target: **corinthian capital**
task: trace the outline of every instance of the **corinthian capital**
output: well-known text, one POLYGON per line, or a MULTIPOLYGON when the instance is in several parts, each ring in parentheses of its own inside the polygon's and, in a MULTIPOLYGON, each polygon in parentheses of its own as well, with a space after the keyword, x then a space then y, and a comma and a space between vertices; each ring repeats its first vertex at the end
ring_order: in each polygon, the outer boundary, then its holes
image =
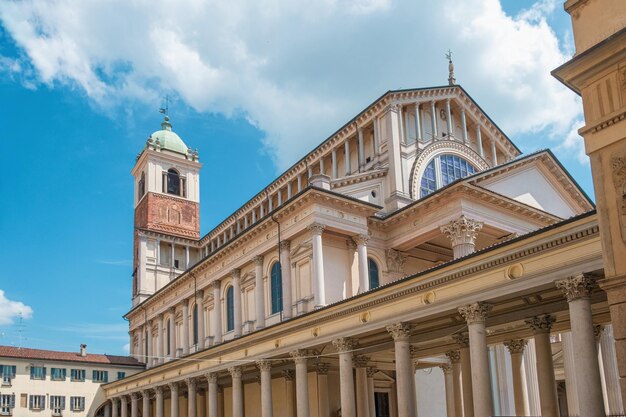
POLYGON ((580 274, 561 280, 555 282, 557 288, 561 289, 563 293, 566 297, 568 302, 581 298, 589 298, 597 285, 595 278, 587 274, 580 274))
POLYGON ((448 224, 440 227, 440 231, 445 234, 451 241, 453 246, 456 246, 460 244, 474 244, 477 236, 477 232, 481 230, 483 226, 483 222, 472 220, 462 215, 461 217, 448 223, 448 224))
POLYGON ((271 369, 271 362, 267 360, 260 360, 256 362, 256 364, 260 371, 270 371, 271 369))
POLYGON ((355 236, 352 238, 354 242, 357 246, 363 245, 367 245, 368 242, 370 238, 368 235, 364 234, 360 234, 360 235, 355 236))
POLYGON ((321 235, 323 232, 326 226, 322 224, 318 223, 314 223, 310 225, 309 224, 308 228, 312 235, 321 235))
POLYGON ((484 323, 488 313, 492 309, 492 305, 487 303, 481 302, 478 302, 462 307, 458 309, 459 312, 467 322, 468 324, 477 323, 484 323))
POLYGON ((299 349, 298 350, 292 351, 291 350, 290 355, 293 359, 296 364, 302 363, 306 363, 308 359, 310 353, 305 350, 299 349))
POLYGON ((348 338, 339 338, 334 340, 333 339, 332 343, 336 350, 341 353, 344 352, 348 352, 355 348, 357 344, 355 340, 348 338))
POLYGON ((229 374, 230 372, 232 378, 241 378, 242 374, 242 369, 239 367, 231 367, 229 368, 228 369, 229 374))
POLYGON ((399 323, 395 323, 386 327, 386 329, 391 335, 394 341, 408 341, 411 334, 412 326, 410 323, 401 322, 399 323))
POLYGON ((510 353, 511 354, 522 354, 527 344, 527 340, 523 339, 513 339, 505 341, 504 340, 504 345, 506 346, 510 353))
POLYGON ((279 245, 280 250, 282 251, 286 250, 290 250, 290 241, 288 240, 282 240, 279 245))
POLYGON ((316 373, 319 375, 327 375, 329 369, 330 363, 320 362, 316 364, 316 373))
POLYGON ((467 333, 460 333, 458 334, 451 335, 453 339, 460 347, 465 348, 469 347, 469 337, 467 333))
POLYGON ((240 269, 236 268, 231 271, 231 277, 234 279, 239 279, 240 277, 241 272, 240 269))
POLYGON ((453 350, 445 353, 445 354, 453 364, 455 363, 459 363, 461 358, 461 355, 459 350, 453 350))
POLYGON ((550 332, 552 325, 556 320, 554 316, 548 314, 544 314, 546 315, 536 316, 531 318, 525 321, 527 325, 529 325, 535 333, 541 333, 550 332))
POLYGON ((258 266, 262 266, 263 264, 263 260, 264 260, 263 256, 259 255, 253 258, 253 262, 258 266))
POLYGON ((369 361, 370 361, 370 357, 369 356, 361 355, 354 355, 353 358, 353 366, 356 368, 366 368, 369 361))

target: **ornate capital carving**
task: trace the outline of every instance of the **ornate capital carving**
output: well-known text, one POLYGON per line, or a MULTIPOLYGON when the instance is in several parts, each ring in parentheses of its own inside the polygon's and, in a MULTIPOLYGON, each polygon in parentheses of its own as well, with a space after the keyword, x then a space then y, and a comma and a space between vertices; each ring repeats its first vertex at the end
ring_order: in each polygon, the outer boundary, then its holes
POLYGON ((185 382, 188 388, 194 388, 197 386, 197 382, 195 378, 185 378, 185 382))
POLYGON ((411 334, 411 331, 413 326, 409 323, 403 322, 399 322, 401 323, 397 323, 390 325, 386 326, 386 330, 390 333, 394 341, 408 341, 411 334))
POLYGON ((339 353, 348 352, 352 350, 356 347, 357 344, 355 340, 348 338, 339 338, 334 340, 333 339, 332 343, 335 348, 339 353))
POLYGON ((202 289, 199 290, 198 289, 196 294, 198 299, 202 300, 204 297, 204 290, 202 289))
POLYGON ((367 245, 368 242, 370 238, 369 236, 364 234, 359 234, 361 235, 354 236, 352 239, 357 246, 362 245, 367 245))
POLYGON ((217 373, 207 373, 205 376, 209 384, 213 383, 217 383, 218 378, 217 373))
POLYGON ((154 389, 155 393, 157 396, 161 396, 163 393, 163 387, 161 386, 156 386, 154 389))
POLYGON ((290 355, 296 364, 306 364, 309 357, 309 352, 305 350, 300 349, 298 350, 292 351, 291 350, 290 355))
POLYGON ((258 367, 260 371, 270 371, 271 369, 271 362, 267 360, 260 360, 256 362, 256 366, 258 367))
POLYGON ((506 346, 510 353, 511 354, 522 354, 527 344, 527 340, 523 339, 510 339, 512 340, 508 340, 504 341, 504 345, 506 346))
POLYGON ((179 389, 178 382, 171 382, 167 384, 171 392, 176 393, 178 393, 179 389))
POLYGON ((241 378, 242 374, 242 369, 239 367, 229 367, 228 370, 232 378, 241 378))
POLYGON ((474 246, 478 231, 483 228, 483 222, 476 221, 468 218, 463 215, 458 219, 454 220, 445 225, 440 227, 440 231, 445 234, 451 241, 453 247, 462 244, 470 244, 474 246))
POLYGON ((188 307, 189 303, 189 300, 186 298, 181 300, 181 305, 184 307, 188 307))
POLYGON ((325 362, 320 362, 316 364, 316 373, 319 375, 327 375, 328 373, 330 364, 325 362))
POLYGON ((406 259, 404 255, 400 252, 396 250, 392 249, 388 249, 386 252, 386 256, 387 266, 389 272, 404 273, 404 267, 406 259))
POLYGON ((452 364, 459 363, 461 358, 461 355, 459 350, 453 350, 445 353, 446 356, 448 357, 452 364))
POLYGON ((133 401, 137 401, 139 397, 139 394, 136 392, 132 392, 130 395, 131 400, 133 401))
POLYGON ((605 329, 606 328, 602 325, 597 324, 599 325, 594 325, 594 335, 597 341, 598 340, 601 338, 601 337, 605 329))
POLYGON ((256 266, 261 266, 263 265, 264 257, 260 255, 253 257, 253 262, 254 262, 256 266))
POLYGON ((295 374, 293 370, 283 370, 282 373, 283 377, 288 381, 293 381, 295 377, 295 374))
POLYGON ((452 370, 452 368, 450 364, 440 364, 439 366, 442 370, 444 374, 449 374, 452 370))
POLYGON ((291 245, 289 244, 292 243, 288 240, 284 240, 280 242, 279 247, 279 248, 281 251, 286 250, 290 250, 291 245))
POLYGON ((349 239, 346 241, 346 245, 350 251, 356 251, 357 247, 357 245, 354 241, 353 239, 349 239))
POLYGON ((462 307, 458 309, 459 312, 467 322, 468 324, 477 323, 484 323, 486 319, 488 312, 492 309, 493 305, 483 302, 478 302, 462 307))
POLYGON ((461 347, 464 348, 468 348, 469 346, 469 337, 467 333, 459 333, 461 334, 456 334, 452 335, 453 340, 461 347))
POLYGON ((354 355, 353 358, 353 366, 356 368, 365 368, 370 360, 370 356, 360 355, 354 355))
POLYGON ((374 367, 368 367, 366 373, 367 371, 367 378, 373 378, 378 371, 378 369, 374 367))
POLYGON ((530 326, 535 333, 543 333, 550 332, 552 325, 556 320, 554 316, 547 314, 539 316, 532 317, 531 319, 525 320, 526 324, 530 326))
POLYGON ((595 278, 587 274, 580 274, 561 280, 555 282, 557 288, 561 289, 568 302, 582 298, 589 298, 597 285, 595 278))
POLYGON ((323 232, 326 226, 322 224, 318 223, 314 223, 310 225, 309 224, 308 229, 312 235, 321 235, 323 232))
POLYGON ((215 291, 215 289, 220 290, 221 288, 221 281, 218 279, 216 279, 210 284, 215 291))
POLYGON ((241 273, 240 269, 236 268, 231 271, 231 276, 234 280, 238 280, 240 277, 241 273))

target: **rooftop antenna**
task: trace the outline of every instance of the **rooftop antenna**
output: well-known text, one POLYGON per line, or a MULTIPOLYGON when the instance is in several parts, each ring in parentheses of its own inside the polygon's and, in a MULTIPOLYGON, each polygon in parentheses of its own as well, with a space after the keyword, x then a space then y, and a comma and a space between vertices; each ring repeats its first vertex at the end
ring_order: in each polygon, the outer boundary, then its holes
POLYGON ((18 312, 18 323, 16 324, 18 335, 18 344, 17 349, 21 349, 23 342, 24 338, 23 333, 23 327, 24 329, 25 325, 23 322, 23 317, 22 312, 18 312))
POLYGON ((448 81, 450 86, 454 85, 456 84, 456 80, 454 74, 454 66, 452 60, 452 54, 451 50, 447 50, 449 51, 445 54, 445 57, 448 61, 448 66, 449 74, 448 81))

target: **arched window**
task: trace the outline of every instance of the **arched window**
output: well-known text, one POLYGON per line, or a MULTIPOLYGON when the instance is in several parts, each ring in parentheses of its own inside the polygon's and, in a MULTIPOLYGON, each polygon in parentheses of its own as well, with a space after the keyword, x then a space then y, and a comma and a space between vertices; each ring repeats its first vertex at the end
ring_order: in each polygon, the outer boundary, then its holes
POLYGON ((420 197, 424 197, 445 186, 455 181, 466 177, 475 173, 476 169, 470 162, 458 156, 450 154, 444 154, 436 157, 431 160, 426 167, 422 176, 420 186, 420 197))
POLYGON ((281 265, 279 262, 275 262, 271 268, 271 279, 270 283, 271 297, 271 313, 274 314, 279 312, 283 310, 282 303, 282 280, 281 265))
POLYGON ((166 354, 169 355, 170 355, 171 348, 170 345, 170 320, 169 318, 166 322, 166 354))
POLYGON ((167 186, 166 193, 173 194, 179 196, 181 195, 180 190, 181 192, 181 182, 179 173, 175 168, 170 168, 167 172, 167 186))
POLYGON ((227 331, 233 331, 235 326, 234 319, 234 290, 231 285, 226 292, 226 319, 227 331))
POLYGON ((371 258, 368 258, 369 283, 369 288, 372 289, 380 287, 379 271, 377 263, 371 258))
POLYGON ((195 304, 193 310, 193 344, 196 345, 198 344, 198 313, 199 313, 197 304, 195 304))

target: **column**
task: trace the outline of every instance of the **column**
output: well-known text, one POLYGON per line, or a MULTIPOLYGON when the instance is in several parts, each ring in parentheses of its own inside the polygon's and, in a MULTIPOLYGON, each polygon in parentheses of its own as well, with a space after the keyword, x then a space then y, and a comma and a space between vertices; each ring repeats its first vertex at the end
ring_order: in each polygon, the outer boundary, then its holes
POLYGON ((409 339, 411 332, 411 325, 408 323, 398 323, 387 326, 387 330, 391 335, 394 341, 397 394, 397 401, 398 417, 416 417, 416 395, 414 387, 414 379, 413 366, 411 356, 409 339))
POLYGON ((161 243, 160 239, 157 239, 156 242, 156 265, 159 266, 161 265, 161 243))
POLYGON ((179 398, 178 400, 179 390, 178 383, 169 383, 168 385, 170 389, 171 404, 170 405, 170 417, 179 417, 179 398))
POLYGON ((282 240, 279 245, 281 269, 282 287, 282 299, 283 307, 282 316, 283 320, 290 319, 292 315, 292 309, 293 301, 292 303, 291 276, 291 264, 290 241, 286 240, 282 240))
POLYGON ((120 398, 121 408, 121 414, 120 412, 121 417, 128 417, 128 399, 126 395, 122 395, 120 398))
POLYGON ((181 305, 182 303, 182 330, 181 339, 182 355, 184 356, 189 354, 189 299, 183 299, 181 305))
POLYGON ((233 293, 234 321, 234 337, 237 338, 241 336, 242 328, 242 318, 241 297, 240 274, 240 269, 235 269, 231 272, 231 276, 233 281, 233 293))
POLYGON ((358 150, 358 154, 359 172, 361 172, 365 160, 364 155, 363 133, 361 128, 360 126, 357 130, 358 150))
POLYGON ((498 162, 496 148, 496 143, 495 139, 492 139, 491 142, 491 151, 492 155, 493 163, 494 166, 498 165, 498 162))
POLYGON ((433 140, 437 140, 438 133, 436 112, 435 101, 431 101, 430 103, 431 111, 431 118, 432 138, 433 140))
POLYGON ((536 365, 541 413, 542 417, 559 417, 557 393, 556 386, 550 341, 550 331, 555 318, 550 315, 541 315, 525 321, 533 329, 536 354, 536 365))
POLYGON ((242 382, 242 372, 241 368, 237 367, 232 367, 228 369, 228 370, 231 375, 232 381, 232 417, 244 417, 243 387, 242 382))
POLYGON ((406 144, 407 140, 406 139, 406 124, 405 115, 403 111, 403 106, 400 104, 398 104, 397 109, 398 113, 399 125, 399 131, 400 143, 402 144, 406 144))
MULTIPOLYGON (((292 197, 292 183, 291 181, 287 183, 287 199, 291 199, 292 197)), ((246 217, 246 229, 247 227, 247 215, 246 217)))
POLYGON ((189 246, 186 245, 185 248, 185 263, 186 267, 185 269, 189 268, 190 264, 190 255, 189 246))
POLYGON ((318 393, 318 401, 319 417, 330 417, 329 391, 328 390, 328 375, 329 363, 320 362, 316 364, 317 385, 318 393))
POLYGON ((358 293, 368 292, 370 288, 369 277, 368 264, 367 243, 369 240, 369 236, 365 234, 361 234, 354 237, 353 238, 354 243, 357 245, 358 259, 359 281, 359 288, 358 293))
POLYGON ((112 397, 111 400, 112 417, 118 417, 119 415, 119 402, 120 402, 119 398, 112 397))
POLYGON ((457 334, 453 336, 454 339, 459 346, 461 377, 462 407, 464 417, 473 417, 474 415, 473 392, 471 370, 471 362, 469 344, 469 338, 467 334, 463 333, 464 334, 457 334))
POLYGON ((294 380, 295 376, 294 371, 290 370, 283 370, 282 373, 285 380, 285 387, 286 391, 285 394, 285 405, 286 411, 285 413, 287 417, 295 417, 295 409, 294 380))
POLYGON ((485 324, 486 317, 488 312, 493 306, 482 302, 477 302, 460 308, 459 311, 468 323, 468 329, 470 348, 470 355, 472 379, 472 386, 475 417, 488 417, 493 415, 493 399, 491 387, 489 364, 485 324))
POLYGON ((214 344, 218 344, 222 342, 222 316, 221 293, 221 280, 216 280, 212 282, 213 290, 213 298, 214 308, 213 321, 212 326, 214 330, 214 344))
POLYGON ((369 410, 368 384, 367 377, 367 365, 370 359, 369 357, 362 355, 355 355, 353 358, 353 363, 356 370, 355 372, 356 376, 356 404, 357 416, 362 417, 370 417, 369 410))
POLYGON ((156 363, 164 363, 164 314, 159 314, 157 322, 157 353, 156 351, 157 358, 156 363))
POLYGON ((447 132, 449 137, 455 136, 454 135, 452 129, 452 123, 451 110, 450 99, 446 99, 446 112, 447 132))
POLYGON ((450 359, 452 371, 452 381, 454 404, 453 408, 455 417, 463 417, 463 405, 462 392, 461 369, 461 352, 458 350, 454 350, 446 352, 446 356, 450 359))
POLYGON ((510 354, 512 369, 512 378, 514 398, 515 414, 518 415, 526 415, 524 393, 524 385, 523 376, 524 372, 522 360, 523 358, 523 353, 527 344, 526 339, 512 339, 504 342, 504 344, 507 348, 510 354))
POLYGON ((302 178, 300 174, 297 177, 297 188, 298 192, 302 191, 302 178))
POLYGON ((176 320, 175 307, 171 307, 169 310, 169 344, 170 348, 169 353, 170 360, 176 359, 176 339, 175 322, 176 320))
POLYGON ((210 373, 206 375, 208 386, 208 417, 218 417, 218 395, 217 374, 213 373, 210 373))
POLYGON ((171 268, 174 268, 175 266, 175 243, 173 240, 171 243, 171 260, 170 258, 171 264, 171 268))
POLYGON ((462 134, 462 139, 464 144, 467 144, 467 126, 465 110, 464 108, 461 108, 461 114, 462 134))
POLYGON ((332 179, 336 179, 337 177, 337 159, 336 150, 337 149, 333 148, 331 154, 331 164, 332 168, 331 172, 332 176, 332 179))
POLYGON ((255 326, 257 330, 265 327, 265 301, 263 279, 263 256, 257 256, 253 258, 255 266, 255 306, 256 324, 255 326))
POLYGON ((110 403, 106 403, 104 409, 104 417, 111 417, 111 405, 110 403))
POLYGON ((349 139, 348 137, 344 143, 345 161, 344 163, 345 167, 345 176, 349 176, 351 172, 350 161, 350 152, 349 139))
POLYGON ((309 417, 309 402, 307 364, 307 352, 303 350, 298 350, 290 353, 295 362, 296 378, 296 403, 297 417, 309 417))
POLYGON ((480 156, 484 158, 484 153, 482 141, 481 130, 480 125, 477 124, 476 129, 476 134, 478 151, 480 156))
POLYGON ((266 360, 256 361, 256 364, 260 371, 261 389, 261 417, 273 417, 272 400, 272 392, 271 369, 271 362, 266 360))
POLYGON ((152 331, 153 325, 152 320, 149 320, 147 326, 147 352, 146 361, 147 367, 149 367, 153 366, 154 362, 153 345, 153 336, 152 331))
POLYGON ((468 255, 475 251, 475 243, 478 232, 483 228, 483 222, 473 220, 462 215, 458 219, 451 221, 447 224, 440 227, 440 231, 448 237, 451 241, 454 260, 468 255))
POLYGON ((145 330, 144 331, 145 326, 141 326, 137 329, 138 335, 138 349, 137 351, 138 355, 137 357, 138 361, 146 363, 145 353, 146 354, 144 350, 145 348, 145 344, 144 340, 145 330))
POLYGON ((352 350, 355 346, 355 342, 351 339, 345 338, 334 339, 332 344, 339 353, 340 387, 340 392, 342 417, 356 417, 354 381, 353 377, 352 350))
POLYGON ((198 331, 198 345, 197 349, 201 350, 205 348, 205 325, 204 302, 204 290, 198 290, 196 296, 196 302, 198 314, 198 325, 197 323, 198 331))
POLYGON ((600 338, 600 350, 605 382, 607 389, 607 397, 608 407, 607 414, 624 414, 624 409, 620 388, 618 368, 616 359, 615 342, 613 335, 613 325, 605 326, 600 338))
POLYGON ((197 417, 196 389, 197 387, 195 379, 191 378, 186 378, 185 381, 187 385, 188 394, 187 395, 187 402, 188 408, 187 413, 187 417, 197 417))
POLYGON ((325 291, 323 254, 322 237, 322 233, 326 226, 318 223, 314 223, 307 227, 310 230, 312 238, 313 276, 314 286, 315 308, 319 308, 326 305, 325 298, 325 291))
POLYGON ((420 103, 416 103, 415 106, 415 121, 416 137, 416 141, 418 142, 422 141, 422 137, 421 114, 420 103))
POLYGON ((150 391, 148 390, 142 390, 142 416, 149 416, 151 415, 150 404, 150 391))
POLYGON ((573 347, 576 353, 575 368, 580 411, 580 415, 587 417, 604 417, 605 414, 596 339, 595 339, 590 297, 597 284, 593 276, 586 274, 580 274, 556 282, 556 286, 562 290, 567 299, 569 306, 570 321, 573 347))
POLYGON ((379 118, 375 117, 373 121, 373 137, 374 155, 378 156, 379 154, 379 118))
POLYGON ((440 367, 444 375, 445 392, 446 400, 446 412, 447 417, 455 417, 455 408, 454 385, 454 377, 452 367, 450 364, 443 364, 438 367, 440 367))
POLYGON ((375 398, 375 392, 374 377, 378 370, 373 367, 367 367, 367 384, 368 392, 369 414, 370 417, 376 417, 375 398))
POLYGON ((136 393, 131 393, 130 398, 131 396, 131 417, 138 417, 138 394, 136 393))
POLYGON ((567 411, 570 416, 576 416, 580 415, 577 389, 575 365, 576 357, 576 353, 573 347, 571 332, 561 333, 561 343, 563 355, 563 363, 565 378, 567 402, 567 411))
POLYGON ((155 417, 164 417, 164 404, 163 389, 161 386, 157 386, 156 388, 155 386, 155 417))

